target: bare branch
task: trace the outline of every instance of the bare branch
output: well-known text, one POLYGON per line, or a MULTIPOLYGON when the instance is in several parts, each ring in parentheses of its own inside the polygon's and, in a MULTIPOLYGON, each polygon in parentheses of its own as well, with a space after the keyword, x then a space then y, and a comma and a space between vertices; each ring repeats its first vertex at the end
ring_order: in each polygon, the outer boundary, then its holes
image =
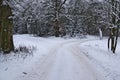
POLYGON ((60 7, 59 5, 58 11, 62 8, 63 4, 65 4, 67 0, 64 0, 63 3, 61 3, 60 7))

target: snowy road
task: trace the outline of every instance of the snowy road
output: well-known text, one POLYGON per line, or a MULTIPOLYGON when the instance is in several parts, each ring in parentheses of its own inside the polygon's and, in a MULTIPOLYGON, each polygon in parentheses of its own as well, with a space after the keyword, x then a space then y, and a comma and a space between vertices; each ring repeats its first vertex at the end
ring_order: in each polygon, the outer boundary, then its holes
POLYGON ((100 79, 103 77, 99 74, 96 74, 99 72, 96 72, 96 71, 89 61, 85 55, 83 55, 83 54, 78 47, 79 44, 83 42, 71 41, 67 41, 69 42, 64 42, 57 45, 50 49, 49 54, 44 58, 42 62, 38 60, 38 62, 37 62, 32 66, 28 69, 27 68, 27 73, 29 74, 25 75, 22 75, 17 77, 16 79, 19 80, 17 79, 24 80, 103 80, 105 79, 100 79))
POLYGON ((14 41, 15 47, 19 47, 19 45, 27 46, 28 47, 33 46, 36 48, 33 54, 34 55, 28 55, 24 60, 24 53, 19 55, 13 53, 13 54, 4 55, 0 54, 0 80, 120 80, 120 65, 118 65, 120 62, 120 42, 118 42, 117 51, 116 49, 116 54, 112 54, 110 50, 109 52, 106 46, 107 40, 107 38, 102 39, 104 40, 99 40, 98 37, 92 37, 92 36, 82 39, 67 39, 50 37, 50 38, 33 37, 29 35, 15 35, 14 37, 14 41))

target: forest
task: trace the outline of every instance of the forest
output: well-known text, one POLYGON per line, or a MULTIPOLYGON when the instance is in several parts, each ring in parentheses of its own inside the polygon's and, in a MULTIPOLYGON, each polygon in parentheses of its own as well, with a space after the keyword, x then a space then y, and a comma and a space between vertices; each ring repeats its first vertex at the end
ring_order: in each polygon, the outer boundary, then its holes
MULTIPOLYGON (((105 36, 110 36, 110 27, 119 27, 120 23, 120 1, 118 0, 0 0, 0 34, 0 44, 1 48, 3 47, 4 52, 6 52, 14 49, 14 45, 12 39, 13 39, 12 36, 14 34, 31 34, 37 36, 43 37, 50 36, 62 37, 67 35, 68 36, 72 37, 86 35, 100 35, 102 38, 103 34, 105 36), (9 48, 9 49, 5 51, 5 49, 9 48)), ((116 33, 119 34, 119 33, 120 32, 116 33)))
POLYGON ((45 36, 53 36, 60 37, 68 35, 71 37, 79 36, 84 35, 88 35, 86 34, 93 35, 103 35, 108 36, 110 35, 110 31, 109 28, 112 27, 119 26, 120 24, 120 1, 118 0, 101 0, 103 1, 95 0, 44 0, 0 0, 0 5, 1 3, 0 10, 0 32, 1 34, 0 39, 1 37, 0 44, 1 48, 3 48, 3 51, 6 52, 14 49, 14 47, 12 39, 12 34, 32 34, 38 36, 44 37, 45 36))
POLYGON ((0 80, 120 80, 120 64, 120 49, 120 0, 0 0, 0 80))

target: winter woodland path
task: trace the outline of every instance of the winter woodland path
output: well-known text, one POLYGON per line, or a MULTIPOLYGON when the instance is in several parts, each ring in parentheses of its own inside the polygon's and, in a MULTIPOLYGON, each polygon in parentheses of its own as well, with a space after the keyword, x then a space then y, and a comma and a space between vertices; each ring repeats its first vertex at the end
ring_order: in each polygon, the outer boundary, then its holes
MULTIPOLYGON (((88 59, 82 52, 79 48, 78 45, 79 45, 84 42, 81 41, 82 42, 78 41, 69 41, 61 43, 60 43, 57 45, 53 47, 49 50, 49 54, 47 54, 42 61, 38 60, 38 61, 34 63, 35 64, 25 71, 27 71, 27 74, 25 75, 21 75, 15 78, 18 80, 18 79, 23 80, 103 80, 105 79, 100 79, 103 77, 99 74, 98 73, 100 72, 96 72, 95 68, 94 70, 94 65, 93 67, 88 59)), ((87 41, 83 41, 85 42, 87 41)))

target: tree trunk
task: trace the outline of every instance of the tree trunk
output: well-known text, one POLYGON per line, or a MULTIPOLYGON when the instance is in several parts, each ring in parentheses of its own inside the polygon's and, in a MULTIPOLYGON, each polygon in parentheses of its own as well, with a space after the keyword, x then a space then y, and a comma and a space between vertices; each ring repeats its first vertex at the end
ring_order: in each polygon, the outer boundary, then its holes
POLYGON ((1 40, 2 35, 1 37, 2 25, 2 18, 1 20, 2 16, 2 0, 0 0, 0 53, 1 51, 1 42, 2 38, 1 40))
POLYGON ((55 18, 54 22, 55 20, 54 25, 54 33, 56 37, 59 37, 60 35, 60 30, 59 32, 60 27, 59 18, 60 11, 63 5, 64 3, 65 5, 66 0, 64 0, 62 3, 62 0, 55 0, 55 18), (61 2, 61 3, 60 4, 60 2, 61 2))
MULTIPOLYGON (((110 41, 111 38, 111 50, 114 54, 116 49, 118 37, 118 27, 115 27, 119 25, 117 25, 118 19, 117 18, 119 15, 118 11, 117 11, 119 7, 118 8, 118 4, 119 4, 117 0, 111 0, 112 14, 111 18, 112 16, 112 21, 111 21, 113 25, 110 31, 112 34, 110 34, 110 36, 108 40, 109 41, 110 41)), ((108 49, 109 47, 109 42, 108 43, 108 49)))
POLYGON ((119 31, 119 27, 117 27, 116 30, 116 35, 115 42, 113 50, 113 52, 114 54, 117 46, 117 43, 119 31))
POLYGON ((4 52, 5 53, 9 53, 9 52, 14 50, 13 37, 12 33, 13 27, 13 23, 11 18, 9 17, 12 16, 11 8, 7 5, 1 5, 0 8, 0 24, 1 22, 0 27, 0 50, 4 52))
POLYGON ((55 0, 55 18, 54 29, 55 33, 54 31, 56 37, 59 37, 59 19, 58 21, 59 16, 59 12, 58 7, 59 7, 58 0, 55 0))
POLYGON ((100 40, 104 39, 103 38, 103 34, 101 28, 99 28, 99 30, 100 40))

